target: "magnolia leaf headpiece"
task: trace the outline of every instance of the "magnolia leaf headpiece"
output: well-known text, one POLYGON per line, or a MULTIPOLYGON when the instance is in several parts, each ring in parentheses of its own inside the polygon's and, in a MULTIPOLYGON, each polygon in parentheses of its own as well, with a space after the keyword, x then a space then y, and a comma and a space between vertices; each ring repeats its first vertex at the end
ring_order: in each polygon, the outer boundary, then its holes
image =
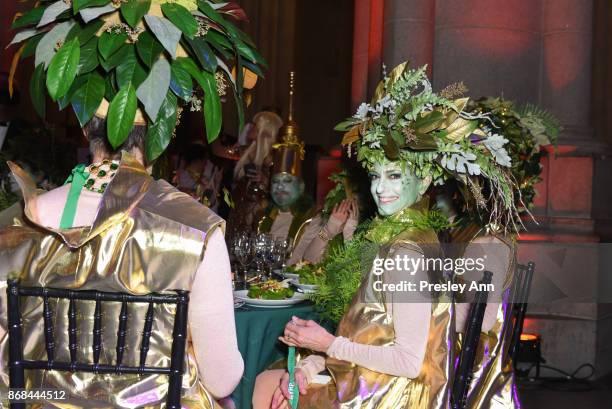
POLYGON ((392 70, 377 87, 371 102, 361 104, 354 116, 339 124, 336 129, 345 133, 342 143, 348 147, 350 153, 352 144, 357 146, 358 159, 367 167, 385 160, 402 161, 421 178, 432 177, 434 184, 441 184, 450 179, 458 180, 467 203, 472 204, 480 213, 488 213, 487 228, 517 231, 522 224, 516 210, 515 195, 516 185, 510 172, 511 161, 505 147, 508 140, 492 130, 480 126, 488 117, 486 113, 471 112, 466 109, 469 99, 460 97, 466 90, 464 84, 455 84, 435 94, 425 73, 426 67, 410 70, 406 61, 392 70))
POLYGON ((170 143, 182 105, 189 105, 192 110, 203 110, 208 141, 213 142, 218 137, 221 127, 221 99, 230 89, 235 98, 241 127, 244 121, 243 89, 252 87, 266 64, 249 37, 225 17, 247 21, 244 11, 234 3, 198 0, 38 0, 30 11, 16 16, 11 28, 19 30, 10 44, 24 43, 16 54, 11 73, 12 80, 20 58, 34 57, 35 70, 30 85, 30 92, 35 109, 43 118, 45 113, 45 90, 62 110, 71 105, 81 125, 85 126, 95 116, 106 117, 109 143, 116 148, 124 142, 135 124, 147 125, 146 156, 149 161, 156 159, 170 143))

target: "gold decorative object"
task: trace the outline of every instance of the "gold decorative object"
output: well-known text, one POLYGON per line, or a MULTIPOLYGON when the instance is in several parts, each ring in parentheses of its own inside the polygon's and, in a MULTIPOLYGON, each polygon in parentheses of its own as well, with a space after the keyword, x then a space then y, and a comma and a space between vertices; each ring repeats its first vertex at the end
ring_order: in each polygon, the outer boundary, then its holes
POLYGON ((289 90, 288 117, 285 125, 281 130, 281 142, 273 145, 275 150, 273 173, 288 173, 297 176, 301 176, 301 162, 304 158, 305 151, 304 148, 304 143, 299 137, 299 128, 294 119, 294 106, 295 84, 295 71, 289 72, 289 90))

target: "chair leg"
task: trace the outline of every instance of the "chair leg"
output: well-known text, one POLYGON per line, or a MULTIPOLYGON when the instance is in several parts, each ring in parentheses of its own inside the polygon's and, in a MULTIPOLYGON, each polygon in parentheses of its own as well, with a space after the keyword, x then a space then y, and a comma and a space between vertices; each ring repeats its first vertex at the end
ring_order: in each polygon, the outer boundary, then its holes
POLYGON ((181 403, 180 405, 183 374, 187 332, 187 319, 189 296, 187 291, 176 291, 179 295, 179 301, 176 307, 175 319, 173 333, 173 343, 171 353, 171 358, 168 393, 167 398, 167 409, 181 409, 181 403))
MULTIPOLYGON (((8 280, 7 293, 7 302, 9 342, 9 387, 12 389, 21 389, 25 388, 25 378, 24 369, 22 365, 23 357, 21 323, 19 303, 19 280, 8 280)), ((25 403, 10 403, 10 409, 26 409, 25 403)))

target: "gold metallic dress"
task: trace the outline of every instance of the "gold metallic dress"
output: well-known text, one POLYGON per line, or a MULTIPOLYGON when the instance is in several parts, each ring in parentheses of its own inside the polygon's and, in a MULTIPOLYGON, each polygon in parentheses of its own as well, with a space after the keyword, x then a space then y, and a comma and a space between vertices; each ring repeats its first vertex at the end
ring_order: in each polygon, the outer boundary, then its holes
MULTIPOLYGON (((39 223, 35 187, 29 177, 15 165, 12 169, 23 191, 25 203, 24 219, 0 231, 0 286, 5 287, 7 274, 18 272, 24 285, 143 294, 151 292, 168 292, 176 289, 189 290, 204 255, 207 237, 217 228, 224 229, 224 221, 211 211, 165 182, 153 180, 139 163, 125 153, 119 170, 105 191, 93 225, 62 230, 44 227, 39 223)), ((115 375, 26 370, 26 389, 44 388, 67 391, 67 400, 45 402, 43 407, 66 408, 164 408, 168 378, 164 375, 115 375)), ((29 297, 22 300, 24 359, 47 359, 42 322, 42 302, 40 298, 29 297)), ((147 366, 169 366, 174 306, 157 305, 147 361, 147 366)), ((185 366, 182 406, 188 408, 219 408, 217 404, 201 383, 193 350, 189 345, 185 366)), ((78 362, 93 363, 92 339, 95 302, 81 301, 76 304, 78 319, 78 362)), ((123 364, 137 366, 147 304, 135 304, 128 310, 128 329, 123 364)), ((101 364, 115 364, 115 347, 121 303, 103 303, 101 364)), ((53 317, 56 361, 69 361, 67 320, 68 300, 51 299, 53 317)), ((2 328, 6 329, 5 288, 0 288, 2 328)), ((7 335, 0 342, 3 362, 7 362, 7 335)), ((5 391, 8 384, 8 368, 4 368, 0 385, 5 391)))
MULTIPOLYGON (((367 369, 348 362, 327 357, 326 366, 332 376, 333 381, 324 386, 310 385, 307 395, 300 395, 299 408, 386 409, 447 409, 452 368, 450 347, 454 341, 454 321, 452 315, 454 310, 448 294, 441 293, 431 304, 430 327, 424 360, 419 375, 413 379, 389 375, 367 369)), ((380 279, 371 271, 361 285, 348 311, 339 324, 337 335, 345 337, 354 342, 369 345, 384 346, 393 344, 395 336, 392 314, 387 310, 384 292, 373 291, 373 282, 380 279)), ((439 249, 437 237, 433 231, 410 228, 394 238, 385 248, 391 252, 399 246, 412 248, 428 257, 435 256, 424 250, 423 244, 432 244, 439 249)), ((433 272, 430 272, 430 279, 438 280, 433 272)), ((384 250, 378 255, 383 258, 387 255, 384 250)))

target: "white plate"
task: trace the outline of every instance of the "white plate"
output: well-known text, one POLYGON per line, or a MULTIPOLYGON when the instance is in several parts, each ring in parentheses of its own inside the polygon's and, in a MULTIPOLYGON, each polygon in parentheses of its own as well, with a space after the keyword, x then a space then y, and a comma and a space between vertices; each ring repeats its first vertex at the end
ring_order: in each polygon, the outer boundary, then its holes
POLYGON ((290 282, 291 283, 297 287, 300 291, 307 294, 309 293, 313 293, 317 291, 319 287, 318 285, 314 285, 302 284, 299 283, 299 279, 298 279, 293 278, 290 282))
POLYGON ((303 293, 295 292, 291 298, 282 300, 274 300, 254 299, 247 296, 249 290, 239 290, 234 292, 235 299, 241 300, 247 305, 259 307, 270 308, 279 308, 288 306, 296 304, 301 302, 307 299, 307 298, 303 293))

